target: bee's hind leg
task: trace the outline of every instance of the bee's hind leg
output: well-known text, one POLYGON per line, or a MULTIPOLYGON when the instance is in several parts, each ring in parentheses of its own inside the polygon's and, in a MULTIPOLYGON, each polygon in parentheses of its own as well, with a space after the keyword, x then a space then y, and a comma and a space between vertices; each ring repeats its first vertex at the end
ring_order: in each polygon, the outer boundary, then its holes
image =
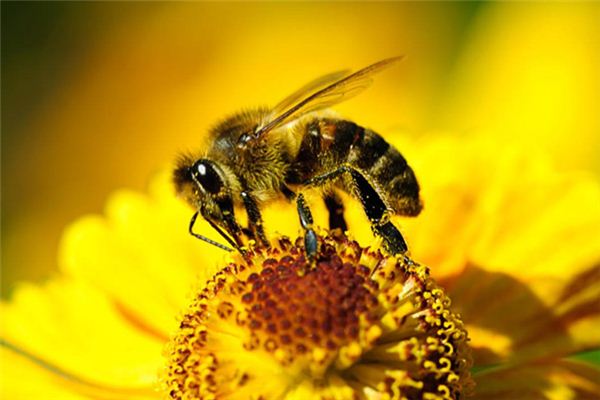
POLYGON ((344 216, 344 206, 342 200, 337 193, 332 191, 324 196, 324 201, 328 211, 329 217, 329 226, 330 230, 339 229, 343 232, 345 232, 348 230, 346 222, 344 216))
POLYGON ((265 234, 263 224, 262 217, 258 205, 252 196, 248 192, 242 191, 241 195, 248 217, 249 226, 251 234, 255 236, 261 245, 268 247, 271 246, 265 234))
POLYGON ((315 232, 312 227, 313 223, 313 219, 312 214, 305 200, 303 195, 301 193, 297 195, 296 200, 297 208, 302 228, 305 230, 304 241, 307 257, 310 261, 314 260, 318 249, 318 245, 317 236, 315 232))
POLYGON ((401 233, 389 219, 387 208, 381 197, 373 187, 362 174, 355 170, 351 170, 350 173, 356 185, 357 192, 366 214, 371 222, 371 227, 374 234, 383 237, 385 248, 393 255, 405 253, 409 250, 401 233))
POLYGON ((344 165, 335 170, 319 176, 313 177, 304 184, 308 186, 320 186, 337 178, 344 174, 350 174, 354 183, 357 196, 361 203, 365 212, 371 223, 371 227, 374 234, 383 238, 386 249, 393 255, 405 253, 408 249, 407 245, 402 235, 389 219, 387 208, 381 196, 376 190, 359 171, 349 165, 344 165))

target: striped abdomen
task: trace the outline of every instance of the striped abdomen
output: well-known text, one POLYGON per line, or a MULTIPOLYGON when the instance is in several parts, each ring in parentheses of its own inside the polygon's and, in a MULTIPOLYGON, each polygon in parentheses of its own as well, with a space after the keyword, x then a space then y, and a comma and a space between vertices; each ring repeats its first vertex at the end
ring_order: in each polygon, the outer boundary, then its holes
MULTIPOLYGON (((362 174, 387 204, 396 214, 412 216, 417 215, 422 207, 419 197, 419 185, 413 172, 402 155, 379 135, 350 121, 330 119, 318 119, 307 124, 307 130, 292 169, 298 180, 298 184, 318 175, 328 173, 343 165, 349 166, 362 174)), ((347 178, 339 181, 345 191, 350 191, 347 178)))

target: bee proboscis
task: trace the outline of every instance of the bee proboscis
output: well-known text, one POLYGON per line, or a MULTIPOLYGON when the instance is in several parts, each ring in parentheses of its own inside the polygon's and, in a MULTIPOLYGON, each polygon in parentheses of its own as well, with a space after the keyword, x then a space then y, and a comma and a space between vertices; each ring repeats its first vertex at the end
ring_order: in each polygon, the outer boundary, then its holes
POLYGON ((407 245, 401 233, 390 220, 390 215, 416 216, 422 209, 416 177, 403 156, 380 135, 351 121, 327 115, 323 110, 356 95, 370 85, 373 75, 402 58, 396 57, 383 60, 353 73, 339 72, 328 74, 309 83, 272 108, 259 108, 235 114, 225 119, 211 130, 208 144, 200 155, 182 155, 174 172, 175 189, 196 211, 189 224, 190 233, 200 239, 229 251, 233 249, 194 232, 193 227, 197 217, 201 216, 234 248, 243 253, 244 238, 254 239, 265 246, 269 245, 261 214, 261 207, 279 197, 296 202, 300 223, 304 231, 305 246, 308 258, 313 258, 317 250, 317 238, 313 228, 313 218, 302 191, 309 188, 320 188, 329 214, 329 228, 346 230, 347 226, 343 214, 344 206, 337 191, 349 193, 359 200, 370 222, 374 234, 381 237, 386 248, 392 255, 407 252, 407 245), (235 216, 235 208, 245 210, 248 218, 248 227, 242 227, 235 216))

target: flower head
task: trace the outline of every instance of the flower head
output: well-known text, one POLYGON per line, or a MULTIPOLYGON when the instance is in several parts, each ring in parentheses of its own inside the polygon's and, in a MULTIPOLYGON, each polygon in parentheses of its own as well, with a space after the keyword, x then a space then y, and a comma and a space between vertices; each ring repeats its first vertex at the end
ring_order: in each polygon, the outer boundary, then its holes
MULTIPOLYGON (((246 260, 237 255, 226 259, 222 251, 194 240, 182 229, 191 211, 173 197, 167 172, 153 182, 150 196, 121 191, 110 200, 105 217, 85 217, 67 230, 60 257, 64 275, 43 286, 23 285, 10 303, 3 303, 2 355, 11 366, 3 393, 9 398, 47 397, 84 399, 89 398, 252 398, 256 393, 265 397, 392 398, 407 394, 427 398, 455 398, 470 393, 468 342, 473 360, 474 399, 595 398, 600 394, 598 369, 563 357, 600 345, 596 331, 599 323, 600 191, 597 184, 584 177, 552 173, 529 151, 525 157, 483 142, 447 139, 420 144, 416 163, 423 179, 426 210, 417 220, 401 224, 412 251, 411 259, 383 256, 375 245, 366 248, 372 234, 355 209, 348 207, 349 229, 357 241, 338 235, 321 233, 319 255, 314 265, 305 262, 301 246, 272 233, 273 248, 254 247, 246 260), (25 373, 37 384, 16 385, 25 373), (421 262, 428 263, 436 285, 421 262)), ((286 214, 290 209, 277 207, 264 212, 269 229, 291 237, 299 228, 286 214)), ((314 207, 316 223, 324 219, 314 207)))
POLYGON ((179 330, 170 345, 169 360, 165 381, 168 392, 173 399, 207 399, 245 397, 271 399, 332 398, 341 399, 358 397, 452 399, 458 398, 470 381, 467 336, 459 317, 449 310, 450 300, 431 279, 426 268, 405 257, 385 257, 379 250, 366 248, 342 235, 319 237, 319 251, 313 264, 307 262, 300 238, 294 243, 282 237, 270 248, 254 247, 246 260, 239 257, 214 276, 197 296, 182 321, 179 330))

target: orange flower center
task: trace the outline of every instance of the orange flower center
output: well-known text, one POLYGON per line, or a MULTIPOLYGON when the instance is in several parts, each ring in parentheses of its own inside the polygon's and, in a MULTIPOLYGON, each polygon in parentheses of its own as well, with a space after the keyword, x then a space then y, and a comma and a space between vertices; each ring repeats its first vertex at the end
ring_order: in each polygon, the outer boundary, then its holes
POLYGON ((356 242, 338 234, 319 238, 319 250, 314 264, 307 262, 300 238, 294 244, 282 237, 270 248, 253 247, 246 261, 238 256, 208 282, 194 300, 169 348, 169 359, 164 377, 165 389, 173 399, 251 398, 272 399, 333 398, 408 398, 455 399, 471 384, 468 369, 470 362, 466 333, 458 316, 449 310, 449 300, 430 278, 427 269, 404 257, 385 256, 377 249, 363 248, 356 242))

